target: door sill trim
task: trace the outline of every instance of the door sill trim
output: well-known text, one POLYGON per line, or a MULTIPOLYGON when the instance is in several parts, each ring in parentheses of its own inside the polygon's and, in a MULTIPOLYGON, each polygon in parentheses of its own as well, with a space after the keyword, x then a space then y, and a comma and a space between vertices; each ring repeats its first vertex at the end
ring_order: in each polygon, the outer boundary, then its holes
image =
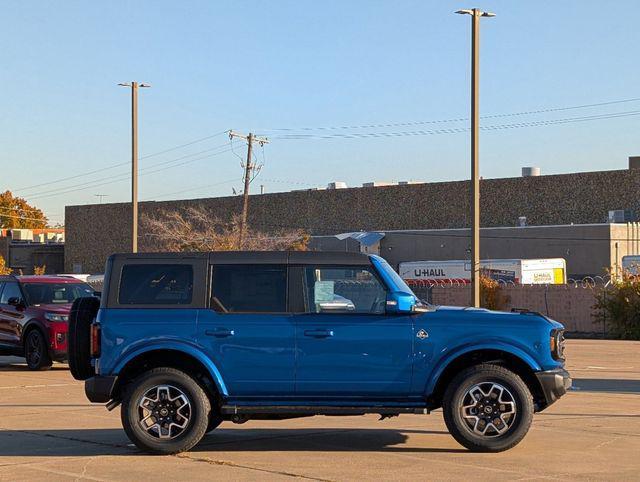
POLYGON ((374 413, 382 415, 395 414, 429 414, 430 410, 426 407, 413 407, 373 406, 305 406, 282 405, 269 406, 224 405, 220 408, 222 415, 229 415, 242 414, 246 415, 255 414, 294 414, 317 415, 361 415, 374 413))

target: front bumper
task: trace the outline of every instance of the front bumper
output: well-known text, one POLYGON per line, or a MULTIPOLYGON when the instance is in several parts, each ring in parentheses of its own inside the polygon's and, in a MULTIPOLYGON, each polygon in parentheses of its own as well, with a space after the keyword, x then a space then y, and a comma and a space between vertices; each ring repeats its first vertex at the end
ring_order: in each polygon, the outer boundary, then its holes
POLYGON ((572 380, 568 371, 561 368, 552 370, 537 372, 535 374, 542 388, 546 401, 547 406, 552 404, 565 394, 572 385, 572 380))
POLYGON ((113 397, 113 393, 117 380, 117 376, 103 376, 97 375, 86 380, 85 381, 85 393, 90 402, 97 403, 105 403, 110 401, 113 397))

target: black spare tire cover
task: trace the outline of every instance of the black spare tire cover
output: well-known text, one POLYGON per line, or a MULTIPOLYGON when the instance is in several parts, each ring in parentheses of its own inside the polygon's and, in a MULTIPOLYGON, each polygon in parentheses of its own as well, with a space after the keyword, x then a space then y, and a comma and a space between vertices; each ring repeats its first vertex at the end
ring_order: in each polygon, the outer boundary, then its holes
POLYGON ((94 369, 91 364, 90 345, 90 326, 97 314, 100 304, 100 299, 96 297, 82 297, 76 299, 72 306, 69 317, 68 344, 68 360, 71 373, 74 378, 78 380, 85 380, 91 377, 95 374, 94 369))

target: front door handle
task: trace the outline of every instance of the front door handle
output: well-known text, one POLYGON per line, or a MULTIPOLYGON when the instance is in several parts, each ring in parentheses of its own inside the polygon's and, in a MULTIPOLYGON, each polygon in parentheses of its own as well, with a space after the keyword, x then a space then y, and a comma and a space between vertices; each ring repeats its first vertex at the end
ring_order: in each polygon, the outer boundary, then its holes
POLYGON ((334 334, 333 330, 319 329, 315 329, 317 330, 306 330, 304 331, 304 335, 308 337, 323 338, 325 338, 332 337, 334 334))
POLYGON ((235 334, 233 330, 228 329, 224 328, 215 328, 217 329, 207 330, 206 329, 205 334, 208 336, 212 336, 219 337, 219 338, 232 336, 235 334))

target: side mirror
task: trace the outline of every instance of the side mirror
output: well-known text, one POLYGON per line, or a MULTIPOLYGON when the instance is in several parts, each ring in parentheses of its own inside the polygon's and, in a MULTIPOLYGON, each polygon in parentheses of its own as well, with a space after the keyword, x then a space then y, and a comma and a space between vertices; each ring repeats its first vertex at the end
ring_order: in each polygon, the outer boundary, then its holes
POLYGON ((386 306, 386 312, 391 314, 392 313, 400 314, 405 313, 411 313, 415 311, 416 305, 416 297, 410 294, 401 292, 392 292, 387 295, 386 306))
POLYGON ((10 297, 7 302, 9 305, 14 306, 17 308, 19 308, 23 306, 24 304, 22 299, 18 297, 10 297))

